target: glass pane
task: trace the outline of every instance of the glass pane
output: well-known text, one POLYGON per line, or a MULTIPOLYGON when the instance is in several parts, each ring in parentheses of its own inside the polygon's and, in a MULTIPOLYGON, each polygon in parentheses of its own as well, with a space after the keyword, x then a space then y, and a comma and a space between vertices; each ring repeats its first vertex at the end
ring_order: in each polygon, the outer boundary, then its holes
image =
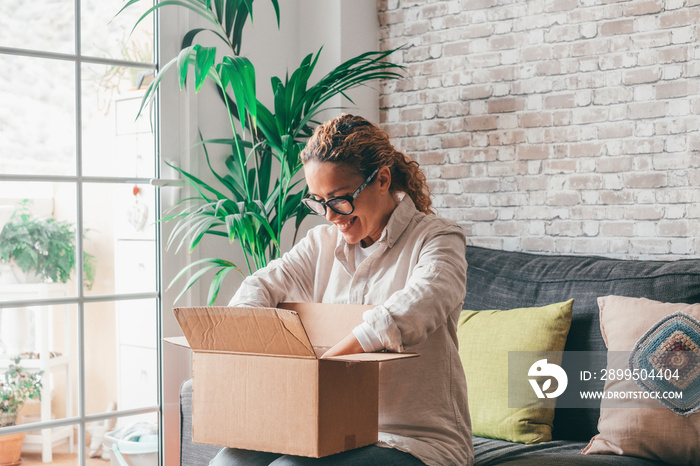
POLYGON ((140 69, 99 65, 84 65, 83 70, 83 115, 82 119, 83 131, 83 171, 85 175, 105 176, 154 177, 154 141, 148 109, 136 120, 137 114, 145 89, 137 89, 140 69))
POLYGON ((133 32, 131 32, 137 20, 153 3, 148 1, 141 1, 127 9, 115 17, 124 4, 124 0, 82 0, 81 5, 81 31, 82 55, 149 63, 153 63, 153 20, 151 16, 143 20, 133 32))
POLYGON ((86 281, 85 295, 108 295, 118 293, 154 292, 156 288, 155 195, 154 188, 149 185, 115 184, 84 184, 84 214, 86 251, 92 254, 88 264, 94 273, 87 278, 92 277, 92 283, 86 281))
POLYGON ((74 183, 32 182, 2 182, 0 189, 0 301, 9 301, 72 296, 76 296, 75 273, 75 244, 76 234, 75 217, 76 189, 74 183))
MULTIPOLYGON (((136 416, 120 417, 97 422, 89 423, 87 427, 86 450, 83 455, 87 466, 104 466, 121 464, 114 455, 115 444, 120 451, 127 464, 145 466, 157 466, 159 438, 158 433, 158 414, 154 412, 136 416), (130 442, 138 442, 138 453, 123 447, 134 446, 130 442)), ((23 434, 11 434, 6 436, 23 437, 20 454, 22 466, 42 466, 48 464, 55 464, 63 466, 79 465, 77 442, 77 426, 67 426, 55 429, 43 429, 23 434), (42 441, 45 437, 56 440, 44 447, 42 441)))
POLYGON ((102 413, 112 408, 111 402, 115 402, 118 410, 152 407, 157 404, 157 351, 156 346, 157 304, 155 300, 135 300, 115 302, 93 303, 86 306, 85 321, 86 409, 88 414, 102 413))
MULTIPOLYGON (((23 440, 21 448, 21 466, 42 466, 48 464, 53 464, 70 466, 79 464, 77 452, 77 426, 67 426, 59 428, 38 430, 27 433, 23 440), (46 438, 47 446, 42 445, 46 438), (52 439, 57 439, 52 445, 51 441, 52 439)), ((104 460, 100 463, 87 461, 87 466, 106 466, 104 460)))
POLYGON ((2 75, 0 82, 0 162, 0 173, 11 174, 40 174, 63 175, 75 173, 75 65, 70 62, 5 55, 0 55, 0 68, 2 75))
POLYGON ((121 417, 96 423, 88 424, 89 441, 87 466, 98 465, 103 466, 120 464, 114 456, 115 444, 128 465, 151 466, 157 466, 158 448, 158 417, 156 412, 135 416, 121 417), (136 446, 131 442, 138 442, 138 455, 133 448, 129 449, 123 447, 136 446), (110 464, 103 461, 96 463, 96 459, 109 460, 110 464))
POLYGON ((1 0, 0 5, 0 46, 15 48, 20 48, 65 53, 75 53, 75 43, 74 0, 47 0, 35 2, 28 2, 24 0, 1 0))
MULTIPOLYGON (((76 342, 77 314, 75 305, 47 305, 41 306, 6 308, 0 310, 0 336, 1 342, 0 369, 4 375, 9 373, 10 380, 21 378, 30 379, 33 387, 25 397, 20 397, 10 384, 6 384, 2 387, 3 395, 2 408, 7 414, 19 407, 19 416, 15 419, 5 419, 7 425, 33 423, 75 416, 77 412, 78 359, 76 342)), ((55 443, 61 441, 72 444, 72 429, 55 429, 53 435, 55 443)), ((34 440, 28 439, 25 444, 32 444, 34 440)))

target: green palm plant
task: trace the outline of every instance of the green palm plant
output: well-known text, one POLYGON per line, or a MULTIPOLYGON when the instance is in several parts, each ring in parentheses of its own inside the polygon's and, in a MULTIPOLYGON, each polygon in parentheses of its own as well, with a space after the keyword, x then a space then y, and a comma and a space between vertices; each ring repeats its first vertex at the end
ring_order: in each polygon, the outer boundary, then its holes
MULTIPOLYGON (((207 258, 196 261, 181 270, 170 285, 193 271, 176 300, 207 273, 214 272, 206 302, 213 305, 225 276, 234 269, 244 276, 281 255, 280 239, 285 223, 294 220, 294 243, 301 223, 308 213, 301 201, 306 192, 302 177, 298 176, 301 166, 299 155, 318 122, 316 118, 330 99, 341 94, 352 102, 346 91, 371 81, 401 78, 403 67, 385 60, 393 51, 364 53, 341 64, 314 84, 309 82, 321 52, 307 55, 296 70, 284 79, 272 77, 273 105, 270 110, 257 99, 254 67, 249 59, 239 56, 244 26, 248 18, 252 19, 252 0, 166 0, 158 3, 140 17, 137 24, 153 12, 166 6, 179 6, 191 10, 206 20, 210 27, 189 30, 182 39, 180 54, 164 66, 147 89, 139 113, 152 101, 164 75, 173 70, 179 78, 180 88, 185 89, 191 70, 194 77, 194 91, 199 92, 208 80, 214 84, 227 110, 231 137, 205 139, 200 129, 199 145, 216 184, 209 183, 178 167, 170 165, 194 188, 195 195, 180 201, 162 220, 177 222, 166 245, 178 251, 185 246, 191 253, 207 235, 223 236, 241 245, 246 263, 245 269, 224 258, 207 258), (194 43, 201 32, 211 32, 224 43, 229 51, 217 62, 217 48, 194 43), (212 146, 224 146, 227 154, 224 158, 225 171, 215 169, 208 149, 212 146)), ((271 0, 279 27, 280 12, 277 0, 271 0)), ((122 9, 126 8, 141 0, 131 0, 122 9)))

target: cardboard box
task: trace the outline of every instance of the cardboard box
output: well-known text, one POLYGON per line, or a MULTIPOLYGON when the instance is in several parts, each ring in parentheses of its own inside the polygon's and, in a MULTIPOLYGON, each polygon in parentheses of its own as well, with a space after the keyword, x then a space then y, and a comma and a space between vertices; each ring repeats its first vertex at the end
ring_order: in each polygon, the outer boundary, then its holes
POLYGON ((279 308, 243 308, 219 307, 175 308, 174 312, 185 337, 165 339, 173 343, 188 346, 193 350, 193 438, 194 442, 254 450, 313 457, 320 457, 375 443, 378 438, 378 397, 379 363, 417 356, 416 354, 366 353, 319 360, 324 352, 348 334, 362 321, 362 314, 367 306, 312 304, 282 304, 279 308))

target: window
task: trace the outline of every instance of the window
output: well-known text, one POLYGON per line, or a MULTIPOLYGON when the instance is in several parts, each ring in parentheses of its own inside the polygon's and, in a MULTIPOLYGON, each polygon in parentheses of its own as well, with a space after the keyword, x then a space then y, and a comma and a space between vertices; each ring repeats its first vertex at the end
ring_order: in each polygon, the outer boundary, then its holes
POLYGON ((144 0, 115 18, 123 0, 49 0, 41 2, 0 1, 0 223, 3 233, 0 266, 0 371, 5 372, 18 356, 20 367, 27 373, 41 372, 41 398, 26 401, 15 424, 0 427, 0 439, 14 433, 26 433, 21 457, 25 465, 75 458, 75 464, 90 464, 90 456, 107 456, 116 438, 136 431, 143 434, 143 447, 157 465, 159 442, 145 433, 159 434, 161 421, 159 227, 159 194, 151 181, 159 177, 157 118, 147 112, 135 120, 144 91, 156 68, 154 22, 147 18, 130 34, 133 25, 149 5, 144 0))

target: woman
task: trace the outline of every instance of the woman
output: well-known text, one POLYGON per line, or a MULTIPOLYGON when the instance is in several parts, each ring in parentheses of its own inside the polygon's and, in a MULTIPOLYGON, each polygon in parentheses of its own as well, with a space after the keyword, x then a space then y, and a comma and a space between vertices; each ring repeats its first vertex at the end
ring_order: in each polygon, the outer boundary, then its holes
POLYGON ((314 214, 325 216, 331 224, 316 227, 288 253, 246 279, 232 300, 231 305, 242 306, 273 307, 284 301, 366 304, 376 306, 363 314, 364 322, 326 353, 323 357, 381 350, 417 352, 421 357, 380 367, 379 440, 377 444, 318 459, 232 449, 223 449, 210 465, 260 464, 329 465, 467 465, 474 462, 465 378, 457 351, 456 327, 465 293, 466 270, 464 233, 458 225, 433 215, 426 179, 418 165, 392 146, 385 132, 359 116, 343 115, 318 127, 301 155, 309 194, 303 201, 314 214))

